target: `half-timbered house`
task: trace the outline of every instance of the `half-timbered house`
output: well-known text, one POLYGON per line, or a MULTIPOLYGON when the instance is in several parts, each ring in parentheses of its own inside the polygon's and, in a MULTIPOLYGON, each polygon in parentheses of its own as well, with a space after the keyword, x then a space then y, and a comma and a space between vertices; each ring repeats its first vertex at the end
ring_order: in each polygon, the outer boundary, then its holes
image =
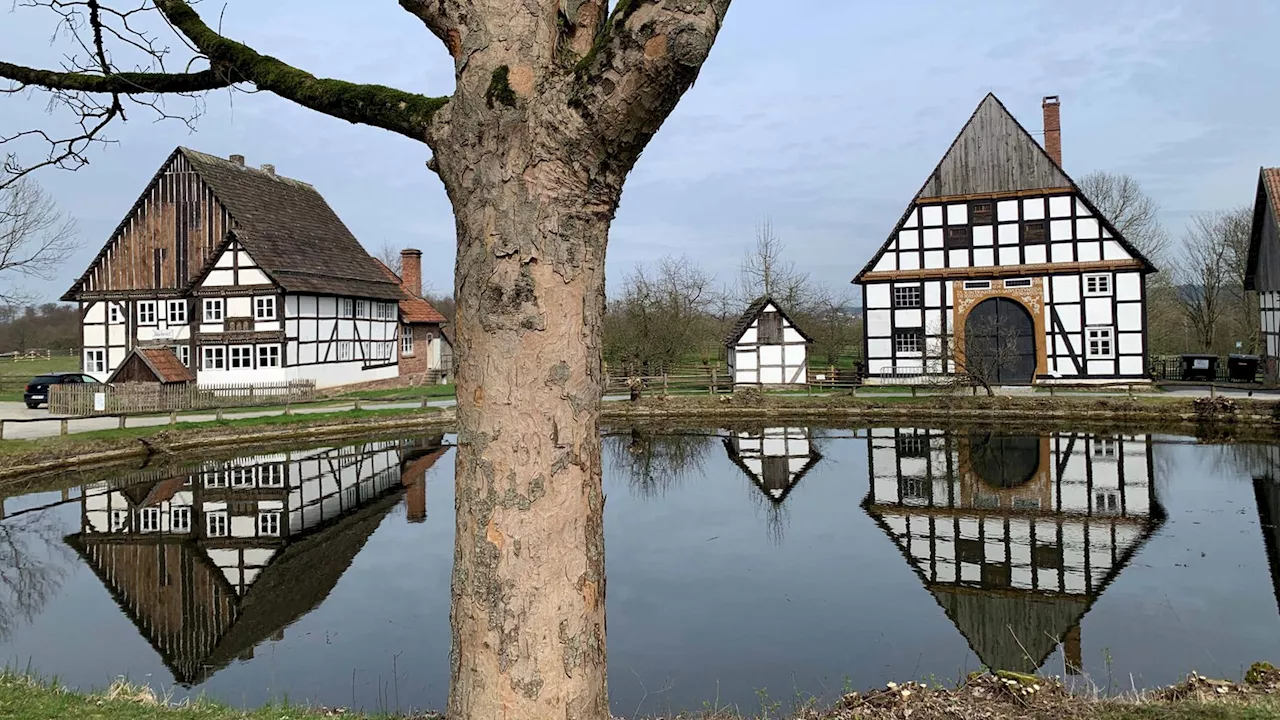
POLYGON ((882 245, 853 281, 862 287, 865 316, 864 354, 869 383, 919 381, 956 374, 980 375, 989 383, 1095 382, 1146 379, 1146 275, 1156 270, 1121 234, 1062 169, 1058 98, 1044 98, 1045 148, 1038 143, 993 94, 986 95, 882 245))
POLYGON ((808 346, 812 341, 769 295, 764 295, 753 301, 734 325, 725 340, 727 366, 735 385, 783 385, 808 383, 808 346))
POLYGON ((1280 168, 1261 168, 1255 200, 1244 286, 1246 290, 1257 292, 1260 316, 1261 346, 1264 374, 1269 383, 1280 381, 1280 204, 1280 168))
POLYGON ((963 433, 926 429, 873 429, 868 432, 869 491, 862 506, 893 542, 984 665, 991 668, 1034 673, 1061 643, 1068 667, 1081 667, 1080 620, 1161 524, 1166 516, 1156 494, 1151 439, 1145 435, 1110 436, 1079 433, 1015 436, 978 432, 963 433))
POLYGON ((322 387, 397 376, 397 305, 403 294, 362 247, 313 186, 275 174, 274 166, 247 167, 241 155, 223 159, 180 147, 171 154, 93 261, 62 299, 79 303, 82 316, 83 370, 105 380, 135 347, 169 347, 183 364, 195 370, 200 385, 311 380, 322 387))
POLYGON ((445 450, 439 436, 412 443, 386 442, 339 448, 322 448, 214 462, 156 478, 152 472, 143 481, 86 485, 81 495, 81 530, 66 538, 161 657, 177 683, 188 686, 201 683, 233 660, 252 657, 255 646, 269 639, 281 639, 285 628, 323 602, 391 509, 406 495, 411 519, 425 514, 425 471, 445 450))

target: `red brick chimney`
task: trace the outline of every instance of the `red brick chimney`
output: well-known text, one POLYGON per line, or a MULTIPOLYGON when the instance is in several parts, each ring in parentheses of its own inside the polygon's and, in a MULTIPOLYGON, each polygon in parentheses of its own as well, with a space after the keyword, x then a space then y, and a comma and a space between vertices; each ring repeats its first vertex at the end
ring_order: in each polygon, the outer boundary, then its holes
POLYGON ((403 249, 401 253, 401 284, 404 289, 416 296, 421 297, 422 290, 421 273, 421 263, 422 251, 415 249, 403 249))
POLYGON ((1049 155, 1060 167, 1062 164, 1060 110, 1059 96, 1045 96, 1042 101, 1044 136, 1044 148, 1049 155))

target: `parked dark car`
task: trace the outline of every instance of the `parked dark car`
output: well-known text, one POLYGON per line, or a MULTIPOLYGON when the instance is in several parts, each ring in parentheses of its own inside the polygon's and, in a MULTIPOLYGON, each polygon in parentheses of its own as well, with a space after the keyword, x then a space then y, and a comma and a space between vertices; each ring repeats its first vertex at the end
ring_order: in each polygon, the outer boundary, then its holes
POLYGON ((98 380, 89 375, 77 372, 54 372, 36 376, 27 384, 24 394, 24 402, 28 408, 33 409, 48 402, 49 390, 49 385, 60 384, 80 383, 103 384, 98 380))

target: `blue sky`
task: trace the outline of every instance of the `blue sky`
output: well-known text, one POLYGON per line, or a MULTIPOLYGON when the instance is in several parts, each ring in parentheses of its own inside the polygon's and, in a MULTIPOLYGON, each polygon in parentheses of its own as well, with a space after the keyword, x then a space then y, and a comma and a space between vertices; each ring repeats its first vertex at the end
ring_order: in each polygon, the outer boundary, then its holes
MULTIPOLYGON (((844 286, 877 249, 912 196, 985 93, 993 90, 1033 134, 1041 131, 1040 98, 1050 93, 1062 96, 1064 168, 1076 178, 1096 169, 1131 174, 1162 204, 1165 224, 1177 237, 1192 213, 1251 203, 1259 165, 1280 163, 1280 95, 1274 91, 1280 57, 1267 50, 1280 23, 1280 3, 1262 0, 1129 0, 1108 2, 768 0, 737 0, 701 77, 646 150, 629 180, 611 235, 607 267, 611 289, 635 263, 683 253, 729 282, 761 216, 769 215, 799 268, 834 286, 844 286)), ((195 134, 178 122, 155 123, 141 113, 111 133, 120 143, 94 152, 90 166, 74 173, 44 171, 37 177, 79 223, 84 246, 54 282, 37 288, 50 300, 59 296, 98 251, 166 155, 179 143, 222 156, 237 153, 315 185, 371 252, 385 243, 424 250, 424 283, 438 291, 451 288, 455 227, 441 182, 425 168, 428 149, 407 139, 315 114, 266 94, 211 93, 195 134)), ((452 90, 451 62, 437 39, 392 1, 348 3, 325 0, 228 1, 222 23, 227 34, 320 75, 385 84, 436 95, 452 90)), ((54 18, 46 10, 5 7, 0 16, 0 58, 55 68, 66 43, 49 43, 54 18)), ((46 97, 0 96, 0 135, 59 122, 45 113, 46 97)))

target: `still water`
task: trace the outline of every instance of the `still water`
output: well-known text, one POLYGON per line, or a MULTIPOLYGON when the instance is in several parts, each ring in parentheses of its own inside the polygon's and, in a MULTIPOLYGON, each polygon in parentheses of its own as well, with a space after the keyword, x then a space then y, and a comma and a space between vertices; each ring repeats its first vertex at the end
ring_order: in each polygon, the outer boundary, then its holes
MULTIPOLYGON (((604 446, 610 693, 616 715, 702 709, 704 703, 758 710, 761 690, 774 702, 909 679, 954 680, 983 665, 1077 676, 1117 690, 1171 682, 1189 670, 1234 677, 1256 659, 1277 660, 1280 628, 1280 447, 1203 445, 1179 437, 1074 433, 1017 436, 925 429, 754 428, 660 431, 624 429, 608 432, 604 446)), ((449 436, 242 457, 176 469, 124 472, 109 481, 5 499, 0 524, 0 661, 90 689, 122 676, 182 695, 203 694, 237 705, 279 700, 378 709, 443 708, 447 696, 453 491, 449 436)))

